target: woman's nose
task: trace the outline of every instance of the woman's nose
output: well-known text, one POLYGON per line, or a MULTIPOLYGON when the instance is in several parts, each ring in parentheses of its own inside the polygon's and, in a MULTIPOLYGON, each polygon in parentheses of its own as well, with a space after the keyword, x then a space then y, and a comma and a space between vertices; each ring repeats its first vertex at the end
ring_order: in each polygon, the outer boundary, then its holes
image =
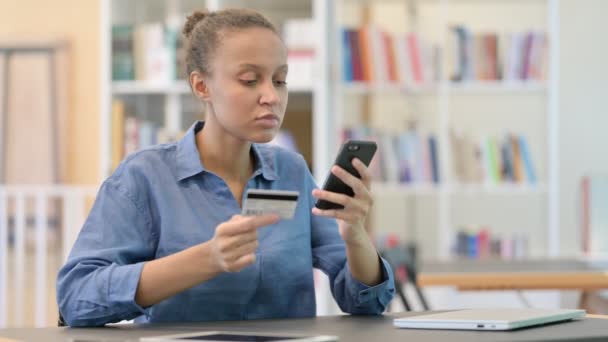
POLYGON ((268 104, 272 105, 278 103, 280 100, 278 90, 275 85, 274 82, 267 82, 262 89, 260 100, 261 104, 268 104))

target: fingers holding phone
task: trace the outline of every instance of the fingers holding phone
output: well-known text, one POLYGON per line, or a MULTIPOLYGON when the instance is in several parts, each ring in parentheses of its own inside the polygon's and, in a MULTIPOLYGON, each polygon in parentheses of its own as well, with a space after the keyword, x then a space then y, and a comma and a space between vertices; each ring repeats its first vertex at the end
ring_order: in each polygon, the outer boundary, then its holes
POLYGON ((373 204, 373 200, 371 192, 371 175, 367 167, 370 163, 377 148, 376 144, 371 141, 347 141, 340 150, 330 174, 324 184, 323 190, 315 189, 312 195, 318 199, 312 213, 316 215, 335 218, 339 220, 340 235, 345 242, 356 242, 364 235, 364 221, 373 204))
POLYGON ((364 221, 373 203, 373 199, 371 193, 371 176, 367 167, 358 158, 352 159, 352 165, 361 177, 360 179, 335 164, 331 170, 332 174, 346 185, 352 189, 353 195, 326 190, 314 189, 313 194, 318 200, 338 204, 341 208, 335 208, 322 210, 317 207, 313 208, 313 214, 340 219, 351 224, 356 224, 364 221))
POLYGON ((360 193, 368 193, 371 189, 371 174, 369 170, 365 164, 357 158, 352 159, 352 165, 359 175, 361 177, 356 177, 339 166, 335 165, 332 168, 331 172, 343 181, 346 185, 350 186, 354 193, 356 195, 360 193))
MULTIPOLYGON (((369 193, 371 181, 371 176, 367 167, 370 163, 377 149, 376 143, 372 141, 365 141, 349 140, 343 144, 338 154, 334 163, 338 168, 333 167, 322 188, 325 191, 342 194, 351 197, 355 197, 357 192, 361 194, 366 193, 365 188, 369 193)), ((342 203, 320 198, 316 203, 315 207, 322 210, 337 209, 343 209, 344 205, 342 203)), ((334 197, 335 201, 340 199, 334 197)), ((339 197, 345 200, 345 198, 339 197)))

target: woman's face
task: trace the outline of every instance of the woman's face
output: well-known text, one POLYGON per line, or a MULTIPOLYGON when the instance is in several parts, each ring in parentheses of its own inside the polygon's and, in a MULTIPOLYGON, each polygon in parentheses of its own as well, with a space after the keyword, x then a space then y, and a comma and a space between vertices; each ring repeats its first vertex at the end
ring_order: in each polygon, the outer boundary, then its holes
POLYGON ((283 43, 275 33, 266 28, 250 28, 244 30, 220 32, 220 42, 210 61, 210 74, 205 78, 208 95, 203 99, 208 103, 211 113, 222 128, 233 136, 243 140, 261 143, 271 141, 278 131, 283 120, 287 103, 288 93, 285 81, 287 74, 287 51, 283 43))

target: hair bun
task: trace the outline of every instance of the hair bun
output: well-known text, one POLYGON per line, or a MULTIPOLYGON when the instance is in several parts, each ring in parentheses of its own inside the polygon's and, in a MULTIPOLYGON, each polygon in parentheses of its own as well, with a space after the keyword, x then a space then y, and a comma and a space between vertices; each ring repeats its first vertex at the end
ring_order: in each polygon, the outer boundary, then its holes
POLYGON ((193 31, 197 23, 201 21, 210 14, 209 13, 209 12, 205 10, 197 10, 187 17, 186 23, 184 25, 182 32, 186 37, 190 37, 191 32, 193 31))

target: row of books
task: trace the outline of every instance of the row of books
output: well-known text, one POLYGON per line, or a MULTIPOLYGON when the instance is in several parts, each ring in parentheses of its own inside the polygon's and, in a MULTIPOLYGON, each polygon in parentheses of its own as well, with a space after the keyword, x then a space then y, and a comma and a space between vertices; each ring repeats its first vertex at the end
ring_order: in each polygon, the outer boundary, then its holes
POLYGON ((435 134, 418 132, 415 128, 399 133, 384 132, 364 126, 359 126, 344 129, 342 133, 343 141, 350 139, 357 140, 366 139, 375 141, 378 145, 378 149, 370 167, 374 180, 389 183, 424 184, 440 183, 438 144, 435 134))
MULTIPOLYGON (((167 23, 161 22, 154 22, 135 25, 124 24, 112 26, 112 80, 119 81, 135 80, 150 82, 165 82, 186 78, 185 71, 185 53, 183 37, 180 31, 180 25, 172 24, 173 20, 167 23)), ((287 83, 297 85, 307 85, 312 83, 315 38, 314 21, 310 19, 290 19, 285 22, 283 35, 289 51, 290 78, 287 83)))
POLYGON ((457 180, 463 183, 483 183, 490 184, 513 183, 522 183, 535 184, 537 180, 532 156, 525 136, 510 133, 498 138, 488 136, 475 140, 467 135, 452 128, 450 136, 452 151, 452 160, 454 175, 457 180))
POLYGON ((170 132, 159 123, 139 118, 133 112, 128 110, 126 105, 123 101, 115 99, 112 104, 112 169, 115 169, 124 158, 130 154, 140 149, 154 145, 174 141, 183 136, 184 132, 170 132))
POLYGON ((408 86, 421 85, 432 83, 439 78, 439 48, 422 39, 418 34, 412 32, 404 34, 392 34, 381 30, 376 26, 371 24, 358 28, 342 28, 343 66, 343 81, 348 82, 372 82, 380 84, 391 83, 396 83, 408 86))
POLYGON ((498 33, 474 33, 465 26, 459 25, 450 28, 448 58, 452 62, 450 78, 454 81, 469 81, 473 80, 490 81, 504 80, 508 81, 545 80, 548 64, 548 51, 547 35, 543 32, 530 31, 526 32, 498 33))
POLYGON ((458 257, 470 259, 501 259, 505 260, 522 259, 529 256, 529 252, 528 237, 524 234, 514 234, 510 236, 492 236, 491 230, 486 227, 472 226, 460 227, 455 236, 455 242, 453 248, 453 254, 458 257))

